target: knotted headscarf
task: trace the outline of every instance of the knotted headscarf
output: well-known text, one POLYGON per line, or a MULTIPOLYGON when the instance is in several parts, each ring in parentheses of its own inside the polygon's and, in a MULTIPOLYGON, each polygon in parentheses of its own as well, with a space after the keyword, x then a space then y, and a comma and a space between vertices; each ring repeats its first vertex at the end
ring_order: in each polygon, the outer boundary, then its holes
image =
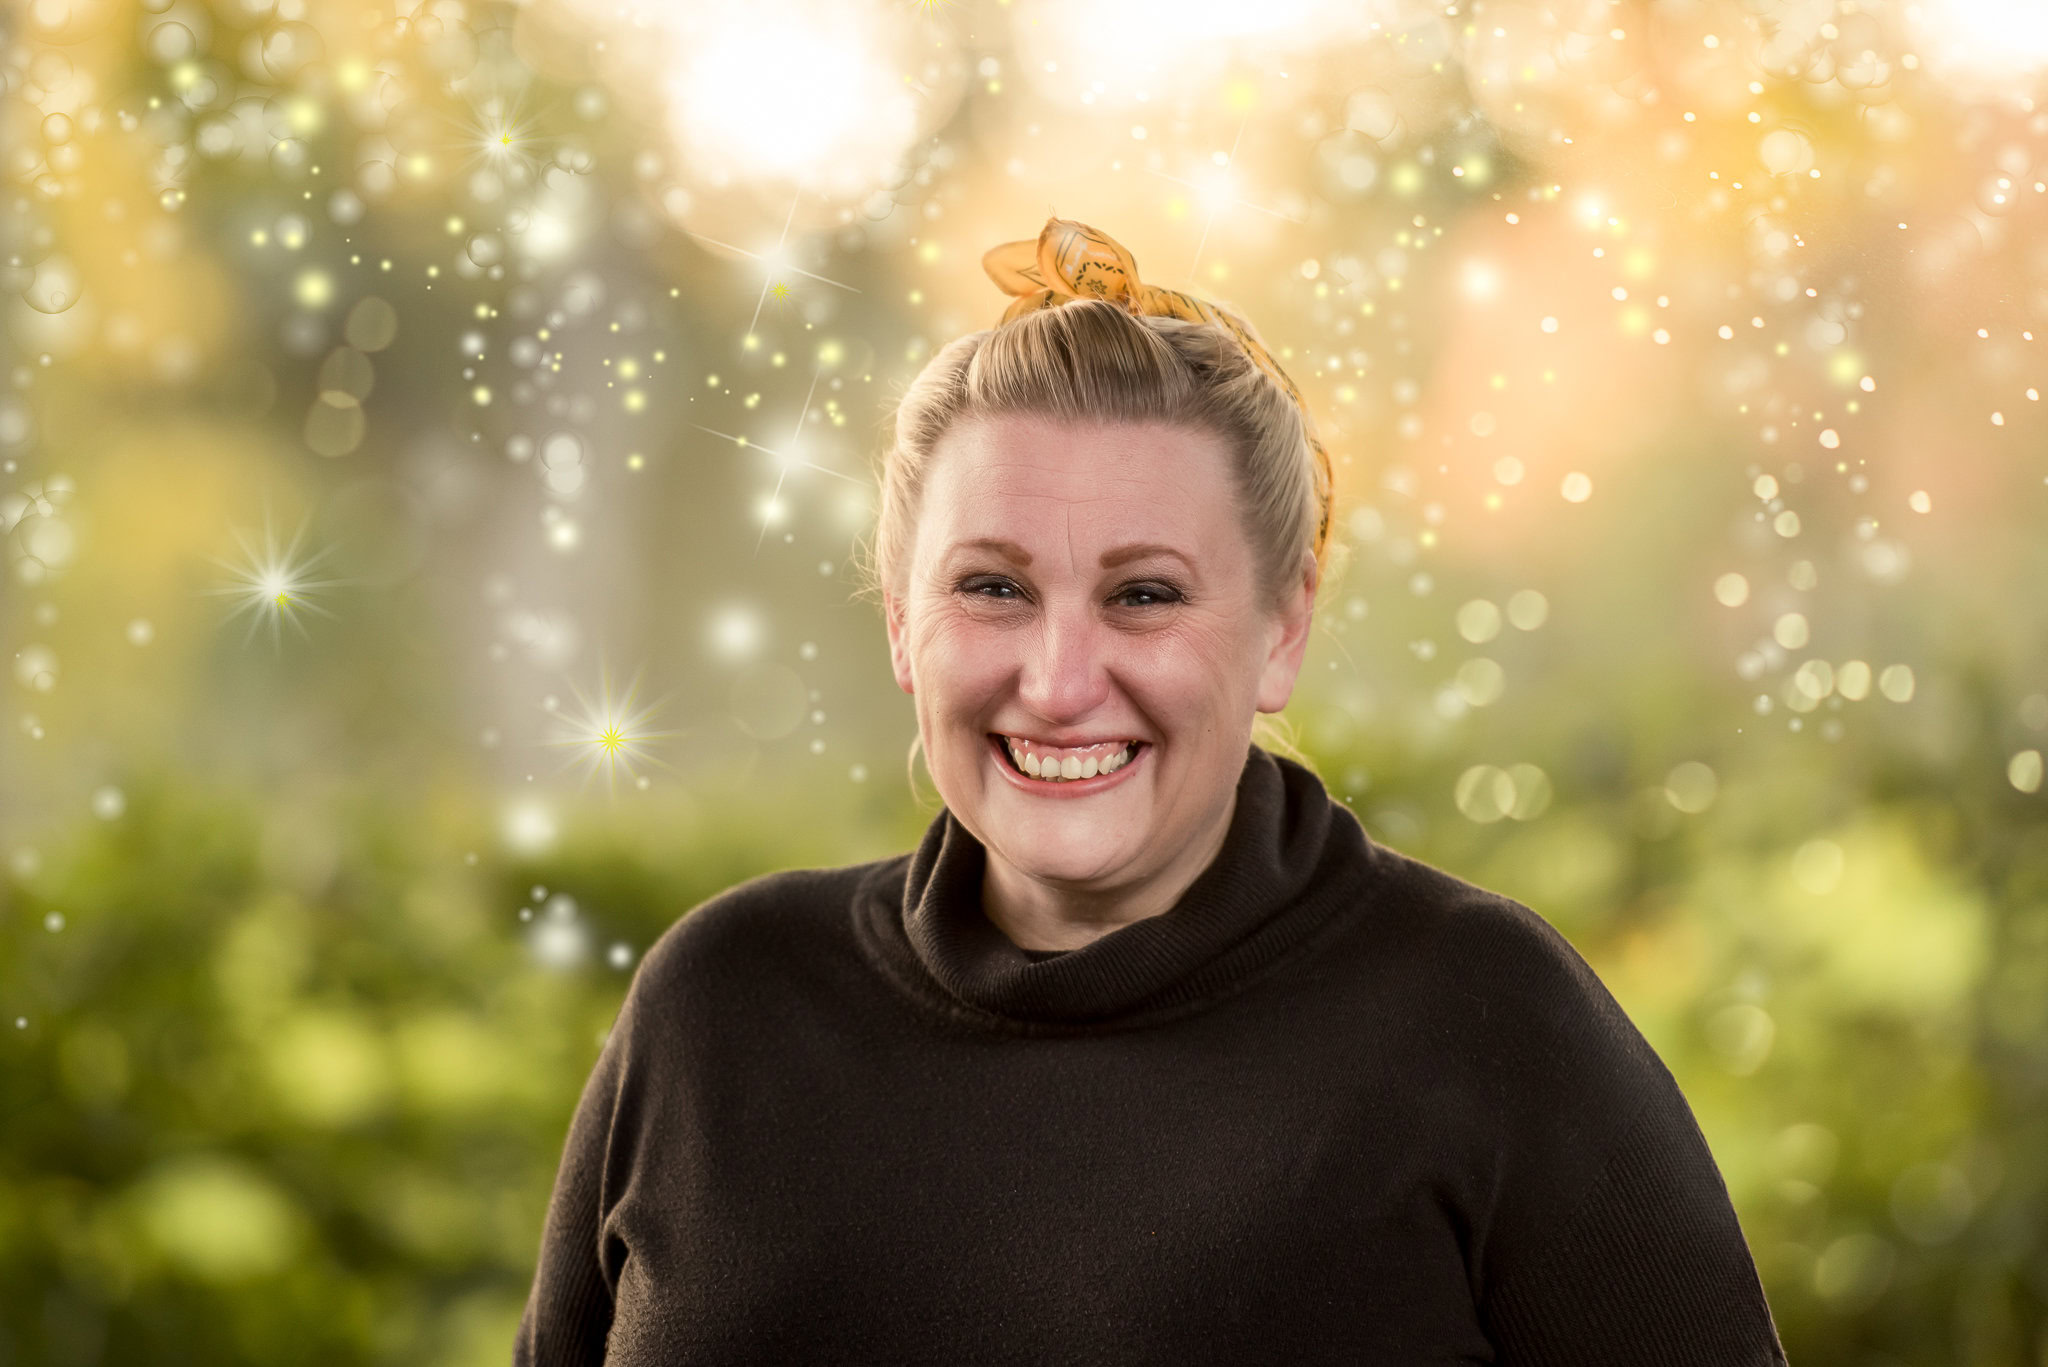
POLYGON ((1141 283, 1133 255, 1110 236, 1081 222, 1050 217, 1038 238, 1003 243, 984 253, 983 266, 995 283, 1014 298, 997 325, 1031 312, 1053 307, 1084 297, 1109 299, 1134 313, 1173 317, 1223 327, 1255 364, 1276 381, 1300 410, 1307 439, 1316 460, 1315 482, 1320 514, 1314 549, 1319 559, 1329 531, 1333 469, 1327 452, 1315 434, 1313 419, 1296 386, 1252 334, 1248 322, 1230 310, 1183 292, 1141 283))

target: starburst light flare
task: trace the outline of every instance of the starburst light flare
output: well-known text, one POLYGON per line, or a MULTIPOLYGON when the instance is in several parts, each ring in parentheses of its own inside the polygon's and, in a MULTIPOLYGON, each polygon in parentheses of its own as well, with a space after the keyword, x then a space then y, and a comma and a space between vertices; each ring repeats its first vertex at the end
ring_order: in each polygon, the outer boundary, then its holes
POLYGON ((303 637, 307 636, 298 614, 311 611, 330 618, 335 615, 313 599, 315 592, 352 582, 345 578, 314 578, 311 572, 333 553, 330 546, 300 560, 297 550, 307 528, 303 522, 287 547, 280 551, 270 524, 266 518, 263 550, 259 553, 238 528, 233 532, 245 555, 239 563, 208 556, 236 578, 232 584, 201 589, 206 594, 230 596, 237 600, 227 619, 247 613, 251 619, 244 641, 245 647, 264 623, 269 625, 274 650, 280 642, 280 623, 287 622, 303 637))
POLYGON ((546 147, 538 132, 543 120, 524 109, 524 101, 494 95, 474 105, 462 125, 463 143, 471 165, 503 172, 512 172, 515 180, 522 181, 534 173, 546 156, 546 147))
POLYGON ((754 443, 743 436, 728 433, 700 424, 691 423, 694 428, 731 441, 738 446, 760 450, 778 461, 778 477, 774 489, 759 506, 762 523, 755 550, 757 557, 768 526, 781 520, 787 510, 780 500, 783 482, 792 466, 812 469, 858 485, 862 482, 856 477, 803 458, 799 442, 823 369, 822 364, 815 369, 786 449, 779 450, 754 443))
POLYGON ((647 748, 650 741, 681 735, 682 731, 648 729, 647 724, 671 695, 666 695, 642 706, 634 706, 642 675, 637 671, 623 698, 614 700, 608 667, 600 663, 600 696, 594 704, 572 680, 569 685, 576 702, 575 711, 566 713, 559 708, 542 704, 558 724, 561 733, 547 743, 573 750, 561 769, 580 764, 586 769, 584 787, 601 767, 606 773, 608 793, 616 797, 618 771, 623 769, 636 786, 646 788, 648 780, 633 768, 636 759, 676 772, 647 748))
POLYGON ((742 338, 742 347, 751 348, 758 344, 757 328, 764 304, 771 295, 781 299, 789 287, 778 278, 785 274, 800 275, 857 295, 861 293, 858 288, 799 268, 789 261, 786 245, 802 194, 793 197, 780 234, 775 244, 764 252, 756 252, 694 232, 684 230, 691 238, 759 262, 763 270, 763 283, 751 318, 742 338))

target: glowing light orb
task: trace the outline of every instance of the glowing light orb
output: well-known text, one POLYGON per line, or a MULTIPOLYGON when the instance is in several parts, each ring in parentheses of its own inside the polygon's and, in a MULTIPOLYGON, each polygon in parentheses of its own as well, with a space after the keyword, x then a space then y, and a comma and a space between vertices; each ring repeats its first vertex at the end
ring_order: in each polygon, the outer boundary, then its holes
POLYGON ((332 279, 324 272, 317 270, 308 270, 300 274, 294 284, 294 297, 302 307, 312 310, 324 308, 334 299, 334 287, 332 279))
MULTIPOLYGON (((1045 96, 1070 105, 1099 108, 1141 101, 1164 86, 1225 70, 1237 44, 1254 39, 1263 46, 1309 50, 1355 18, 1322 0, 1263 0, 1255 5, 1236 0, 1048 0, 1036 5, 1010 8, 1019 72, 1045 96)), ((1218 91, 1220 106, 1241 117, 1260 108, 1258 84, 1238 78, 1218 91)))
POLYGON ((750 656, 758 649, 763 632, 759 619, 753 612, 741 607, 728 607, 715 616, 710 627, 710 641, 715 652, 726 659, 741 659, 750 656))
POLYGON ((553 259, 564 255, 575 243, 577 235, 573 224, 565 214, 541 208, 533 213, 521 238, 522 247, 529 256, 542 260, 553 259))
POLYGON ((2048 9, 2035 0, 1923 0, 1907 9, 1920 33, 1932 63, 1938 67, 1988 75, 2021 76, 2048 66, 2048 9))
POLYGON ((545 802, 534 798, 516 800, 505 808, 500 818, 500 836, 507 849, 519 855, 536 855, 552 849, 558 834, 558 828, 553 812, 545 802))
POLYGON ((1204 207, 1213 212, 1226 208, 1238 199, 1238 185, 1235 177, 1227 170, 1217 170, 1204 174, 1199 181, 1198 196, 1204 207))
POLYGON ((891 59, 893 16, 861 6, 798 4, 783 0, 737 8, 693 7, 674 31, 675 65, 667 84, 675 133, 693 162, 711 176, 804 179, 878 165, 912 145, 920 131, 919 96, 891 59))

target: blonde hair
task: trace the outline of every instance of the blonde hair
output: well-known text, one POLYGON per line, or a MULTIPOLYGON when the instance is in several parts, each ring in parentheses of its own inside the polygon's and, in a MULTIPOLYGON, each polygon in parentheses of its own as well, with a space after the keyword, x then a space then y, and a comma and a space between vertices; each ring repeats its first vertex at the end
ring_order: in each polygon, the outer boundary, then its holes
MULTIPOLYGON (((1220 326, 1167 316, 1135 313, 1108 299, 1080 298, 957 338, 938 350, 904 390, 893 412, 893 437, 876 462, 881 502, 871 546, 854 554, 863 596, 880 603, 884 591, 902 595, 927 475, 939 439, 958 422, 1023 414, 1065 422, 1160 423, 1215 433, 1228 449, 1241 522, 1254 555, 1257 600, 1265 611, 1277 612, 1300 583, 1304 555, 1313 555, 1319 571, 1318 599, 1343 567, 1343 548, 1327 536, 1330 490, 1319 489, 1318 468, 1299 406, 1220 326)), ((1253 732, 1262 745, 1308 764, 1277 715, 1259 714, 1253 732)), ((914 792, 917 742, 910 751, 914 792)))

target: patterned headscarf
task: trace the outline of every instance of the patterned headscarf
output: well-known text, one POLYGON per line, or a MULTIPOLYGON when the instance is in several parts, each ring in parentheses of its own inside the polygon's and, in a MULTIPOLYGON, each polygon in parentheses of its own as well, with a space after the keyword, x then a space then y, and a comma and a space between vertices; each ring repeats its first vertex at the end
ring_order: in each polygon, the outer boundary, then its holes
POLYGON ((1315 434, 1313 419, 1295 385, 1253 335, 1242 317, 1216 304, 1182 292, 1141 283, 1133 255, 1109 235, 1080 222, 1050 217, 1038 238, 1008 242, 990 249, 983 257, 984 268, 998 286, 1014 297, 998 325, 1037 310, 1054 307, 1081 297, 1104 298, 1121 304, 1133 313, 1167 316, 1216 325, 1228 332, 1252 361, 1277 382, 1300 410, 1309 445, 1316 459, 1316 492, 1321 510, 1314 551, 1320 557, 1329 529, 1333 473, 1329 455, 1315 434))

